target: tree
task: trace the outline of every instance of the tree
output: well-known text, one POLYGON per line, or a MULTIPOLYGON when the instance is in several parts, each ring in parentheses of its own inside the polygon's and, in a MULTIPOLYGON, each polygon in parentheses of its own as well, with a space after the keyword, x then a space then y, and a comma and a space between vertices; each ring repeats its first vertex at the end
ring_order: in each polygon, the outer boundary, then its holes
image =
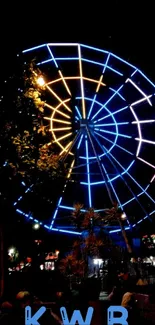
POLYGON ((79 231, 83 233, 81 237, 73 243, 72 250, 65 258, 61 260, 60 264, 60 268, 62 272, 69 276, 71 274, 75 276, 79 276, 81 278, 87 277, 88 273, 88 261, 89 257, 94 258, 99 258, 103 253, 102 249, 110 246, 110 241, 103 231, 101 231, 101 219, 100 215, 95 212, 93 208, 89 208, 86 212, 82 212, 83 205, 79 203, 74 205, 74 209, 72 213, 72 218, 74 226, 76 226, 79 231), (100 231, 96 234, 96 228, 100 231))
POLYGON ((19 174, 28 179, 37 178, 48 172, 48 177, 56 177, 64 175, 65 170, 60 164, 58 156, 54 150, 51 140, 51 134, 48 126, 44 125, 44 106, 45 102, 44 97, 44 87, 38 86, 37 77, 40 73, 39 69, 36 67, 34 62, 31 62, 23 67, 20 62, 20 67, 18 67, 16 74, 10 78, 6 84, 5 93, 0 103, 0 142, 1 166, 9 166, 13 171, 13 175, 19 174))
POLYGON ((20 61, 15 63, 15 73, 2 85, 3 93, 0 98, 0 194, 1 212, 0 235, 0 295, 2 295, 4 291, 4 268, 6 263, 4 245, 6 246, 6 235, 4 239, 5 220, 10 217, 9 212, 11 210, 14 194, 20 189, 21 181, 26 180, 26 184, 39 183, 46 178, 65 177, 65 168, 60 164, 58 156, 54 150, 51 141, 51 135, 48 129, 44 124, 44 88, 38 86, 36 74, 40 73, 39 69, 35 66, 35 61, 25 65, 20 61))
POLYGON ((124 239, 128 253, 130 254, 132 253, 132 249, 130 243, 129 245, 129 241, 125 230, 123 225, 122 218, 122 212, 119 208, 118 205, 113 206, 110 210, 109 208, 106 212, 105 218, 104 220, 109 222, 113 222, 113 221, 118 223, 121 229, 122 235, 124 239))

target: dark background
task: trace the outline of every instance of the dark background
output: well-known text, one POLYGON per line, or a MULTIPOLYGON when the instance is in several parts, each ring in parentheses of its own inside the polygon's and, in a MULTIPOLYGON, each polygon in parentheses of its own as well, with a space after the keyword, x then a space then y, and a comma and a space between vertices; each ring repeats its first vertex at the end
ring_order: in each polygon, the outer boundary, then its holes
POLYGON ((155 81, 155 70, 154 61, 155 55, 154 16, 153 1, 144 1, 144 5, 140 0, 133 1, 123 1, 113 0, 111 1, 95 1, 91 3, 84 1, 73 1, 70 3, 67 1, 60 1, 22 2, 18 5, 17 1, 10 4, 3 1, 0 12, 1 58, 0 68, 1 76, 7 72, 10 68, 13 57, 17 52, 29 47, 41 44, 45 42, 79 42, 109 50, 138 66, 143 71, 155 81))

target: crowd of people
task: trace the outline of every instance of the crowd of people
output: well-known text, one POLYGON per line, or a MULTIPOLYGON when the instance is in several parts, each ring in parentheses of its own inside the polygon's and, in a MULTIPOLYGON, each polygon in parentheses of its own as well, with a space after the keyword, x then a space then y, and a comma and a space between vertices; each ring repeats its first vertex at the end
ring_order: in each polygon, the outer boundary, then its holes
MULTIPOLYGON (((14 295, 10 295, 11 299, 5 296, 1 302, 0 311, 0 324, 5 325, 13 324, 18 325, 25 325, 25 306, 32 306, 32 314, 36 312, 41 306, 45 306, 47 309, 46 313, 38 320, 41 325, 48 324, 54 325, 63 324, 61 318, 60 311, 60 307, 65 306, 70 317, 75 309, 79 309, 85 320, 85 317, 88 306, 94 306, 94 314, 91 325, 100 325, 107 324, 107 308, 112 305, 117 305, 125 307, 128 311, 128 323, 133 325, 138 323, 147 324, 146 320, 143 316, 137 300, 137 295, 140 293, 145 293, 145 300, 147 296, 151 300, 153 308, 155 307, 155 291, 153 285, 149 286, 147 280, 141 275, 137 273, 137 278, 132 278, 126 268, 121 272, 110 282, 113 287, 109 286, 107 296, 103 301, 99 298, 101 289, 101 279, 94 276, 88 278, 80 284, 70 290, 70 288, 66 283, 65 286, 62 279, 54 278, 52 287, 47 281, 43 281, 43 277, 39 283, 37 279, 38 287, 36 292, 31 292, 30 287, 27 290, 23 285, 19 292, 14 291, 14 295), (44 288, 44 294, 41 294, 41 288, 44 288), (47 295, 47 301, 45 295, 46 292, 51 293, 47 295), (149 291, 148 295, 146 294, 149 287, 149 291), (37 298, 35 295, 37 292, 37 298)), ((149 320, 149 324, 154 324, 155 317, 151 316, 149 320)))

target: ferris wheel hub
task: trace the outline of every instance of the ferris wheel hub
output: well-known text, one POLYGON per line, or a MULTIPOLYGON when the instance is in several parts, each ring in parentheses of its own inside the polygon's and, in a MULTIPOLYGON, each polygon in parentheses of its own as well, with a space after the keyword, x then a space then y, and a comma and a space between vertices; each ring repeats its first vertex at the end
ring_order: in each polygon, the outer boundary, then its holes
POLYGON ((81 119, 80 122, 80 128, 93 128, 94 126, 94 122, 92 120, 86 119, 81 119))

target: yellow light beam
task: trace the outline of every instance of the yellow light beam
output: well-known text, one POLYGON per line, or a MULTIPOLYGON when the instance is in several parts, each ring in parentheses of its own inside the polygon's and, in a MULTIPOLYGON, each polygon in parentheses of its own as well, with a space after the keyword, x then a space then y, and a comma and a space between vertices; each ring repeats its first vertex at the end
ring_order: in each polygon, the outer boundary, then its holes
POLYGON ((67 104, 63 101, 62 100, 48 85, 45 85, 47 89, 51 92, 53 96, 56 96, 54 97, 58 99, 60 103, 62 103, 63 106, 70 112, 72 112, 70 108, 69 109, 68 105, 65 105, 67 104))
MULTIPOLYGON (((58 143, 59 141, 64 139, 68 137, 73 133, 71 132, 69 133, 68 133, 65 135, 55 140, 53 143, 58 143)), ((63 146, 63 148, 64 148, 64 147, 63 146)))
MULTIPOLYGON (((62 143, 57 142, 57 143, 61 149, 62 149, 67 152, 67 149, 64 150, 64 146, 62 145, 60 144, 62 143)), ((73 153, 71 152, 68 153, 71 155, 73 155, 73 153)))
POLYGON ((63 76, 61 71, 59 69, 58 71, 59 75, 60 75, 66 89, 69 95, 71 96, 71 93, 69 88, 66 82, 64 77, 63 76))
MULTIPOLYGON (((97 80, 90 78, 82 76, 83 81, 84 80, 96 83, 98 84, 99 82, 99 80, 97 80)), ((79 76, 72 76, 70 77, 64 77, 64 80, 73 80, 73 79, 77 80, 81 79, 81 77, 79 76)), ((56 83, 62 80, 62 78, 57 78, 59 79, 56 79, 46 84, 48 85, 56 83)), ((105 86, 106 86, 106 84, 102 82, 101 81, 100 85, 105 86)))
POLYGON ((73 127, 65 127, 63 128, 52 128, 48 131, 56 131, 54 132, 59 131, 63 131, 71 129, 73 127))
MULTIPOLYGON (((68 147, 72 144, 73 141, 70 141, 64 148, 60 153, 59 155, 61 156, 63 153, 63 152, 67 152, 68 147)), ((69 151, 69 153, 70 153, 70 152, 69 151)))
POLYGON ((45 102, 45 106, 49 108, 55 112, 56 112, 61 115, 69 119, 72 118, 70 116, 58 110, 58 106, 60 107, 62 104, 58 105, 55 109, 53 106, 52 106, 46 103, 45 102))
POLYGON ((96 90, 96 94, 98 92, 102 82, 103 77, 103 73, 100 77, 96 90))
POLYGON ((59 123, 67 124, 71 124, 71 122, 66 121, 53 118, 45 117, 44 118, 44 119, 49 120, 53 119, 51 120, 59 123))
POLYGON ((78 46, 79 62, 80 78, 81 89, 82 103, 82 112, 84 120, 86 117, 85 100, 84 99, 84 88, 82 74, 83 76, 82 71, 82 67, 81 52, 81 48, 79 44, 78 46))
POLYGON ((72 172, 73 167, 75 162, 75 159, 74 159, 71 164, 69 171, 67 175, 67 179, 68 177, 69 179, 72 172))

